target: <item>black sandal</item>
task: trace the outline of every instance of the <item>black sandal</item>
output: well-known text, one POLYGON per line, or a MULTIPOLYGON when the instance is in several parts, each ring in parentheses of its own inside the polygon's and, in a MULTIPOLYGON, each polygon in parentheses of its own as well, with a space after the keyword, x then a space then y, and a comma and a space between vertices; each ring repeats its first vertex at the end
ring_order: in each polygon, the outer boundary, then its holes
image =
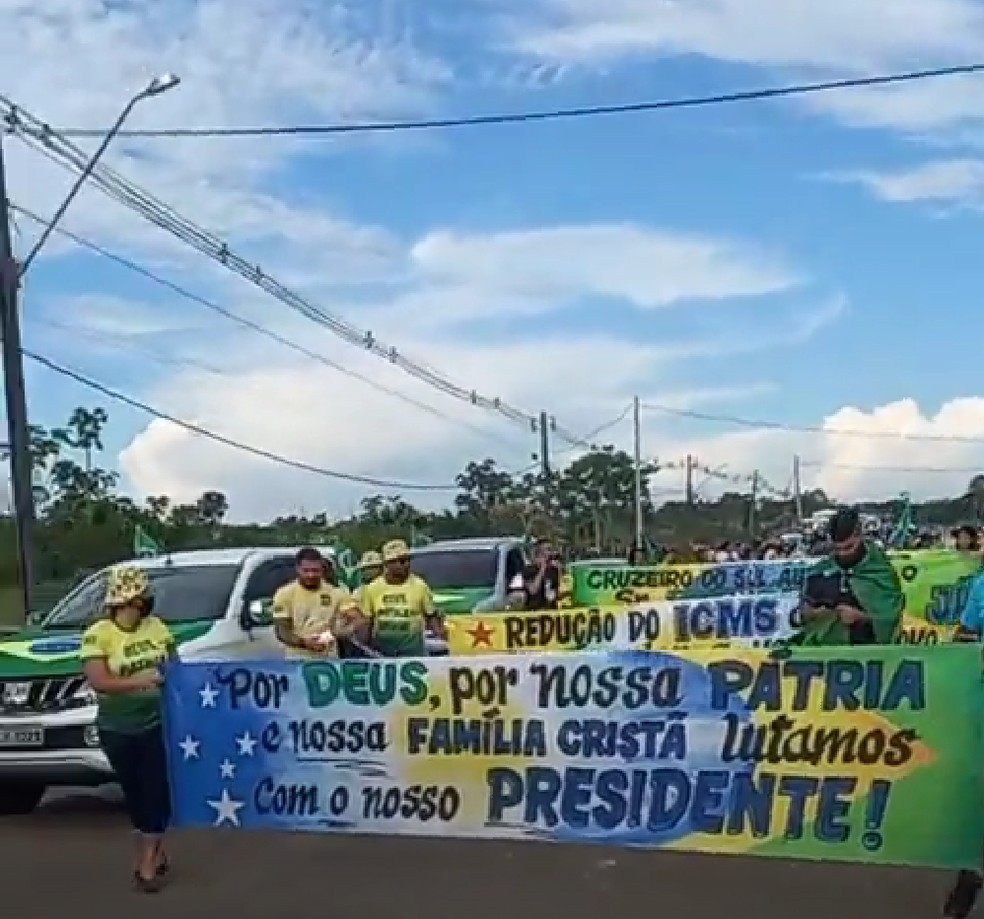
POLYGON ((147 894, 153 894, 161 891, 161 877, 159 873, 150 879, 144 878, 139 871, 133 871, 133 878, 136 889, 140 892, 147 894))

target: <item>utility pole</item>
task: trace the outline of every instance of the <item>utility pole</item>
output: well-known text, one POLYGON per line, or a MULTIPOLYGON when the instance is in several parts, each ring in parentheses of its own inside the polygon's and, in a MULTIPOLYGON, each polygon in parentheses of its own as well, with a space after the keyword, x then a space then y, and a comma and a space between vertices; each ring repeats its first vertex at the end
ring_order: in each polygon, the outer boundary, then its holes
POLYGON ((794 455, 793 460, 793 486, 796 517, 798 525, 803 523, 803 511, 801 481, 801 467, 799 455, 794 455))
POLYGON ((541 471, 545 480, 549 479, 551 473, 549 457, 549 421, 547 413, 544 410, 539 417, 540 451, 541 471))
POLYGON ((643 514, 641 456, 641 435, 640 400, 636 395, 633 399, 634 456, 634 509, 635 545, 638 550, 643 549, 643 514))
POLYGON ((757 527, 757 505, 759 482, 759 473, 756 469, 752 475, 752 480, 749 513, 749 523, 748 527, 750 536, 754 538, 757 527))
POLYGON ((21 592, 25 617, 33 611, 33 550, 34 504, 30 442, 25 390, 19 308, 19 267, 14 257, 3 151, 3 134, 0 130, 0 337, 2 341, 3 376, 6 406, 13 506, 21 592))
POLYGON ((686 456, 686 482, 685 486, 686 504, 693 507, 694 501, 693 476, 694 461, 691 453, 686 456))
POLYGON ((16 538, 24 615, 29 616, 33 610, 33 541, 35 513, 29 427, 27 413, 20 328, 19 299, 21 280, 38 256, 102 156, 138 103, 145 99, 161 95, 179 84, 181 79, 173 74, 165 74, 150 81, 146 87, 131 98, 77 177, 66 196, 22 262, 18 264, 14 256, 2 144, 3 131, 0 127, 0 331, 2 355, 16 538))

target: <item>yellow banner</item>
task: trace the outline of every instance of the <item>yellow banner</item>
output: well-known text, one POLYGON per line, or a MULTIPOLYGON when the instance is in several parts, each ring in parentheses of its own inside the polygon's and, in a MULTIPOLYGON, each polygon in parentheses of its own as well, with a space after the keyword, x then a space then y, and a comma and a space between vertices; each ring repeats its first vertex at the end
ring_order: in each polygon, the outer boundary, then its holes
MULTIPOLYGON (((796 610, 799 601, 795 595, 744 596, 657 602, 637 605, 556 610, 464 615, 449 618, 449 650, 452 656, 465 656, 553 651, 619 650, 683 650, 732 647, 763 648, 792 637, 799 626, 796 610)), ((903 616, 901 644, 934 645, 950 641, 951 628, 908 614, 903 616)))

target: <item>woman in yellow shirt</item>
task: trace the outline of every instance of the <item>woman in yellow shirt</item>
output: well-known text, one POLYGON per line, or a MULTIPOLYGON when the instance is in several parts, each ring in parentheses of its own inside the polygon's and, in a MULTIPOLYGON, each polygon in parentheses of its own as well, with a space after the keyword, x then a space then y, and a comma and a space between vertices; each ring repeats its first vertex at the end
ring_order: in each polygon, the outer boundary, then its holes
POLYGON ((110 571, 105 602, 106 616, 89 627, 83 635, 81 653, 85 674, 98 699, 97 725, 101 744, 122 789, 129 817, 138 838, 133 878, 139 889, 149 893, 158 891, 169 866, 163 845, 163 836, 170 822, 170 798, 161 714, 162 665, 176 654, 174 640, 164 623, 151 614, 153 605, 147 574, 137 566, 120 566, 110 571))

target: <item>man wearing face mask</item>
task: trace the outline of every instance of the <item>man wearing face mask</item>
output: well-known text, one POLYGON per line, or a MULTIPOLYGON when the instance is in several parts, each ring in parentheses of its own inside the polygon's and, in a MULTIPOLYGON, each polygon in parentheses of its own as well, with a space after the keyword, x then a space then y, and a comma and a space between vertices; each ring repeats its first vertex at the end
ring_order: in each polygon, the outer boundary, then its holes
POLYGON ((827 646, 889 644, 897 642, 900 632, 904 598, 897 573, 883 550, 863 537, 860 515, 856 508, 841 508, 830 521, 829 528, 832 552, 806 573, 800 610, 804 624, 793 642, 800 645, 827 646))

